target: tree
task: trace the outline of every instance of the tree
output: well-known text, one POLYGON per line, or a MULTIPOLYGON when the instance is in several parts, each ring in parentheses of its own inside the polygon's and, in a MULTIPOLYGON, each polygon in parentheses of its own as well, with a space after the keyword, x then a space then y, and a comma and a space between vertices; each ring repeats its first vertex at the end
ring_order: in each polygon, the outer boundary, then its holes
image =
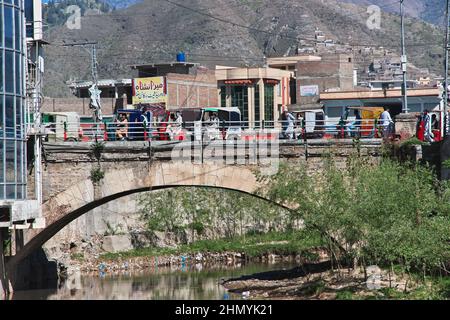
POLYGON ((282 165, 278 175, 269 184, 269 188, 263 192, 271 199, 278 202, 298 206, 294 213, 304 219, 306 227, 318 229, 329 245, 329 255, 337 261, 344 259, 364 264, 373 263, 384 265, 400 264, 408 271, 412 269, 430 272, 441 267, 450 260, 450 226, 449 189, 447 184, 438 182, 432 170, 417 165, 401 164, 386 159, 379 165, 370 164, 357 157, 351 157, 346 169, 338 168, 330 159, 321 173, 308 174, 305 167, 282 165))

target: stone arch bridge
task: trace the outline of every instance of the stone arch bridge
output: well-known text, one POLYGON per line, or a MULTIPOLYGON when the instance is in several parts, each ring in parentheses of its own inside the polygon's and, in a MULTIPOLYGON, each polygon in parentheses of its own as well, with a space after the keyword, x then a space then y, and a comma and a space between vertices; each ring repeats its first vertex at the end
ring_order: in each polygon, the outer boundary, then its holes
MULTIPOLYGON (((46 242, 72 221, 101 205, 122 197, 141 192, 155 191, 168 188, 189 186, 215 188, 233 190, 256 196, 255 191, 263 185, 258 178, 261 167, 259 161, 252 161, 250 154, 252 148, 243 146, 243 161, 237 160, 229 165, 222 161, 195 163, 190 161, 170 160, 170 153, 173 146, 152 147, 142 143, 127 143, 106 145, 100 163, 104 176, 100 183, 94 184, 90 178, 91 170, 97 167, 97 161, 92 157, 90 145, 60 143, 45 145, 46 168, 43 173, 43 215, 46 220, 46 228, 39 230, 27 230, 25 236, 26 244, 21 248, 16 248, 16 254, 9 259, 5 267, 11 273, 20 262, 46 242)), ((276 161, 280 158, 297 163, 304 163, 312 170, 319 170, 323 165, 323 155, 333 153, 337 165, 345 166, 347 157, 356 150, 351 141, 342 141, 338 148, 329 142, 322 142, 315 144, 305 145, 301 143, 286 143, 280 146, 276 153, 276 161)), ((378 161, 380 153, 380 140, 366 142, 358 147, 359 152, 378 161)), ((30 181, 29 190, 34 190, 32 181, 30 181)), ((270 154, 265 153, 267 158, 270 154)))

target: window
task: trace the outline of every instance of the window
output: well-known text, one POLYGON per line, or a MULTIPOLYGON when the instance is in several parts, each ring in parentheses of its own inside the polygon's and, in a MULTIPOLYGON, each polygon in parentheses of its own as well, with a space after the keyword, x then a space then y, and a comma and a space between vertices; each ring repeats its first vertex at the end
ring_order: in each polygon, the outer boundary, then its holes
POLYGON ((226 103, 227 99, 226 92, 226 88, 225 86, 221 86, 220 90, 221 106, 221 107, 225 108, 227 105, 226 103))
POLYGON ((255 95, 254 99, 255 103, 255 127, 258 128, 259 128, 261 119, 261 114, 260 95, 260 89, 258 84, 256 84, 255 87, 255 95))
POLYGON ((13 32, 14 34, 13 27, 13 8, 8 6, 4 6, 4 31, 5 43, 5 47, 13 49, 13 32))
MULTIPOLYGON (((24 107, 24 91, 22 80, 24 79, 22 25, 23 27, 23 14, 19 7, 22 7, 22 1, 18 0, 0 1, 0 29, 2 32, 0 39, 0 69, 1 73, 0 80, 0 200, 6 199, 11 200, 22 199, 26 198, 26 140, 24 121, 25 116, 24 107)), ((27 0, 28 4, 32 0, 27 0)))
POLYGON ((265 98, 264 96, 265 103, 265 107, 264 118, 266 125, 266 127, 273 127, 274 125, 274 86, 272 85, 265 85, 265 98))
POLYGON ((20 60, 21 55, 20 54, 16 52, 15 55, 15 79, 16 81, 15 86, 15 90, 16 94, 20 95, 22 94, 21 89, 22 89, 21 80, 22 79, 21 74, 21 58, 20 60))
POLYGON ((14 77, 14 53, 10 51, 5 51, 5 91, 10 93, 14 93, 14 82, 15 84, 14 77))
POLYGON ((244 126, 248 126, 248 119, 249 121, 248 114, 248 87, 246 86, 232 86, 231 94, 232 96, 232 107, 236 107, 240 108, 242 121, 244 122, 244 126))
POLYGON ((22 45, 21 40, 21 24, 20 19, 19 10, 14 10, 15 16, 15 24, 14 22, 15 28, 15 49, 17 50, 21 50, 22 45))
POLYGON ((326 116, 328 116, 330 118, 339 118, 343 115, 344 111, 343 107, 327 107, 326 110, 326 116))

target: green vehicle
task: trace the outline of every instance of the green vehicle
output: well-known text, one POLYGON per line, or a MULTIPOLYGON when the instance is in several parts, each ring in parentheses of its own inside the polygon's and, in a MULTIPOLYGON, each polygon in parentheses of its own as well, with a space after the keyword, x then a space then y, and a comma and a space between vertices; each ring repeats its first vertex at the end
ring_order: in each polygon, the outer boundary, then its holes
POLYGON ((51 142, 62 141, 80 141, 80 116, 75 112, 48 112, 42 114, 42 123, 44 127, 47 134, 46 140, 51 142))

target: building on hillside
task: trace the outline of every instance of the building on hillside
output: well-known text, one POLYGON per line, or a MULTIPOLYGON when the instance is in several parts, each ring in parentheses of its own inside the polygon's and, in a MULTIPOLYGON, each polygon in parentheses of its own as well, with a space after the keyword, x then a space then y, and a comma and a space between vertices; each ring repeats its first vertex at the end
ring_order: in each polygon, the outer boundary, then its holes
POLYGON ((279 120, 282 110, 290 104, 289 83, 294 72, 271 68, 237 68, 216 66, 216 71, 217 85, 219 89, 220 103, 220 107, 237 107, 240 109, 243 121, 249 124, 250 127, 256 126, 260 126, 263 120, 268 127, 275 121, 279 120))
POLYGON ((355 78, 353 55, 349 54, 328 54, 322 56, 320 60, 298 61, 296 65, 296 104, 300 105, 307 105, 316 104, 319 100, 319 96, 321 92, 334 91, 344 91, 353 90, 354 86, 355 78))
POLYGON ((297 83, 297 64, 300 62, 309 62, 320 61, 323 59, 319 56, 309 55, 296 55, 298 56, 279 57, 271 58, 267 58, 266 63, 268 67, 273 68, 289 71, 293 73, 291 78, 289 82, 290 88, 290 94, 291 104, 297 104, 297 89, 296 91, 297 83))
MULTIPOLYGON (((372 91, 383 90, 400 90, 403 86, 403 80, 399 79, 401 80, 374 80, 369 82, 369 87, 372 91)), ((407 88, 409 89, 413 89, 418 87, 418 81, 414 80, 407 80, 407 88)))

